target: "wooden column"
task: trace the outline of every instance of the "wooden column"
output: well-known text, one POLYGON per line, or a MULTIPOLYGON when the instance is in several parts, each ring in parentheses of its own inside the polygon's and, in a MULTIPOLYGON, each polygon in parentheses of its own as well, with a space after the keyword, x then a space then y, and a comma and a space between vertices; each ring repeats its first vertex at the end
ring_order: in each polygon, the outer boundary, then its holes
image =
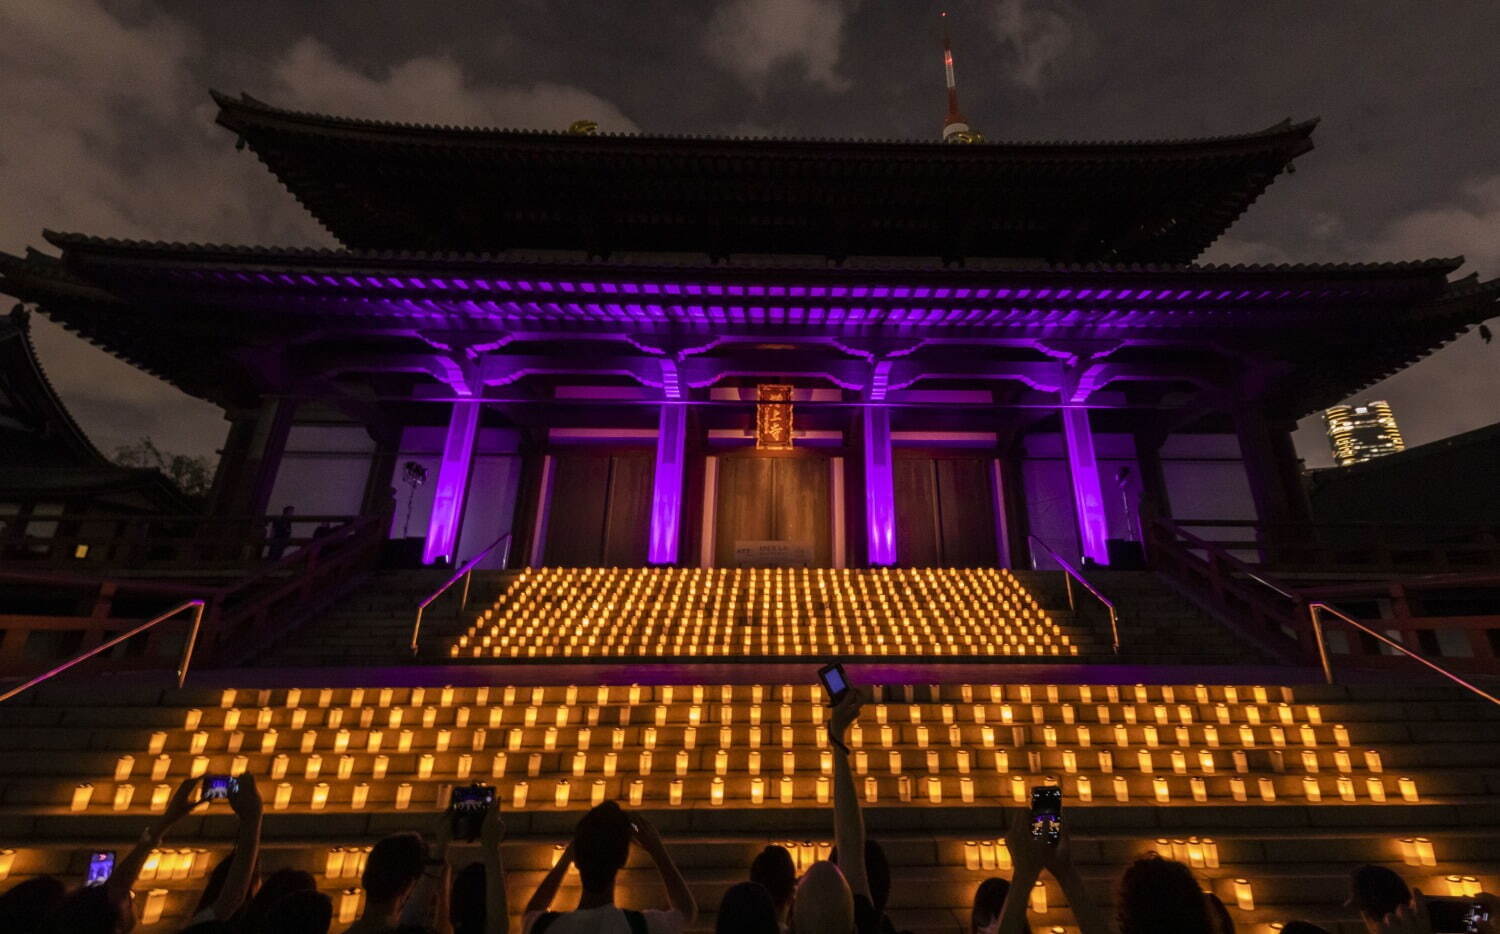
POLYGON ((234 419, 216 477, 212 511, 217 515, 254 516, 265 515, 286 444, 297 403, 291 399, 268 396, 253 415, 234 419))

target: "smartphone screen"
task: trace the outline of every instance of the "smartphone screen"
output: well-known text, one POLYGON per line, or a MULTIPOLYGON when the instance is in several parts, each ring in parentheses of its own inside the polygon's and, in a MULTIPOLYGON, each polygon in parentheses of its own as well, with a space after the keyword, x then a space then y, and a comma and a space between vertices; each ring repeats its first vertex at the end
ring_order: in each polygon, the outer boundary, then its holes
POLYGON ((201 795, 202 800, 208 801, 217 800, 227 800, 235 784, 232 778, 228 775, 207 775, 203 780, 201 795))
POLYGON ((849 684, 841 664, 833 663, 819 669, 818 675, 823 686, 830 706, 836 704, 849 691, 849 684))
POLYGON ((485 815, 495 805, 496 795, 493 785, 477 784, 455 787, 450 794, 449 814, 452 824, 454 840, 474 841, 479 839, 485 815))
POLYGON ((115 853, 111 851, 98 851, 91 853, 87 873, 86 886, 98 886, 104 884, 112 874, 115 864, 115 853))
POLYGON ((1054 845, 1060 841, 1062 796, 1060 786, 1038 786, 1031 789, 1031 830, 1033 838, 1054 845))
POLYGON ((1478 931, 1480 924, 1489 920, 1489 915, 1482 904, 1465 898, 1428 898, 1426 901, 1430 926, 1434 934, 1471 934, 1478 931))

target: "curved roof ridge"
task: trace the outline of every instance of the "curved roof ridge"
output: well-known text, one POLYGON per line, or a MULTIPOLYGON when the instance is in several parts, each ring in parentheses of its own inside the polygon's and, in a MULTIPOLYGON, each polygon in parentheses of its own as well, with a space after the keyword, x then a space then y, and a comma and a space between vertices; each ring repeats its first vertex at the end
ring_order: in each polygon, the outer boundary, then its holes
MULTIPOLYGON (((564 130, 501 126, 477 126, 410 122, 358 117, 282 107, 262 101, 242 91, 238 98, 210 88, 210 94, 223 111, 251 111, 313 125, 322 124, 330 127, 442 134, 610 139, 681 142, 766 142, 871 145, 914 145, 954 150, 940 140, 921 138, 748 136, 732 135, 602 132, 585 136, 564 130)), ((1282 136, 1308 137, 1322 118, 1316 117, 1294 122, 1289 116, 1265 129, 1241 133, 1197 137, 1088 140, 1064 139, 1013 141, 991 140, 965 148, 971 150, 1012 148, 1079 147, 1169 147, 1242 142, 1282 136)))

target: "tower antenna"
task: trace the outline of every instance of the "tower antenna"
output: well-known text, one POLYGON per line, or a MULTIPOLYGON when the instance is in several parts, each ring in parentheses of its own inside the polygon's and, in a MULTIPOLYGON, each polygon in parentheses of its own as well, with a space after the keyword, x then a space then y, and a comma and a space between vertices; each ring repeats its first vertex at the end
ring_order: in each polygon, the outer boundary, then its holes
POLYGON ((944 65, 947 95, 947 113, 942 130, 943 142, 964 143, 983 142, 983 136, 972 129, 959 109, 953 54, 950 40, 948 15, 945 11, 940 14, 943 26, 944 65))

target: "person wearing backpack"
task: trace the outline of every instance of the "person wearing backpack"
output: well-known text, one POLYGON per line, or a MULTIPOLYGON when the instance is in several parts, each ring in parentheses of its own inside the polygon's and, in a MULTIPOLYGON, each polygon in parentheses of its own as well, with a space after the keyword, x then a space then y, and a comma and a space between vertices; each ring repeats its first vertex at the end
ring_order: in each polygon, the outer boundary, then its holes
POLYGON ((572 842, 529 900, 523 919, 522 934, 682 934, 696 919, 696 905, 689 888, 667 852, 655 828, 639 813, 628 813, 609 800, 593 808, 580 819, 572 842), (621 909, 614 904, 616 874, 627 862, 632 841, 644 851, 658 870, 671 908, 665 911, 621 909), (582 890, 576 910, 565 912, 549 910, 570 865, 577 867, 582 890))

